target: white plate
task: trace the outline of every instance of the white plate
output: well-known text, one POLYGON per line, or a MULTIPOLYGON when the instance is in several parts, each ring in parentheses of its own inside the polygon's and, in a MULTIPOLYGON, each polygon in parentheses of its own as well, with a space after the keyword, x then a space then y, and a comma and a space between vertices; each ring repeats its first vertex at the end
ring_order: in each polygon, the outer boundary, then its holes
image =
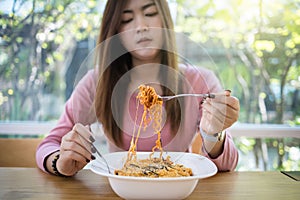
MULTIPOLYGON (((197 154, 178 152, 164 152, 163 157, 170 156, 172 161, 176 163, 181 164, 192 169, 194 176, 186 177, 155 178, 140 177, 122 176, 114 174, 114 169, 121 169, 127 157, 127 152, 117 152, 113 153, 105 154, 104 157, 109 165, 110 174, 104 161, 98 158, 91 163, 91 170, 95 173, 107 177, 112 188, 116 194, 125 199, 181 199, 185 198, 191 194, 197 184, 199 179, 203 179, 215 175, 217 172, 217 168, 214 163, 205 157, 197 154)), ((137 159, 144 159, 149 158, 150 152, 137 152, 137 159)), ((159 153, 154 155, 158 157, 159 153)))

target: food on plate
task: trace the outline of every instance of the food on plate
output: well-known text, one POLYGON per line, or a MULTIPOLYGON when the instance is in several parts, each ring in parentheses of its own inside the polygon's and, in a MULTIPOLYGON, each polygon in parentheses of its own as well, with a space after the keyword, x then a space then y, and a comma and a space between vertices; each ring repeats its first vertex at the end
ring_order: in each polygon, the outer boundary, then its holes
POLYGON ((192 176, 192 170, 180 164, 176 164, 174 163, 170 160, 170 156, 167 156, 166 159, 160 158, 143 159, 137 160, 139 159, 134 159, 126 162, 122 169, 118 170, 115 170, 115 174, 118 175, 126 176, 145 177, 153 178, 164 177, 181 177, 192 176))
MULTIPOLYGON (((134 129, 129 149, 127 159, 121 170, 116 168, 115 173, 117 175, 127 176, 148 177, 171 177, 192 176, 192 170, 180 164, 176 164, 172 162, 170 156, 165 157, 167 158, 162 158, 163 150, 161 143, 162 115, 162 107, 163 103, 162 99, 158 96, 153 87, 144 85, 139 85, 139 92, 136 98, 139 103, 137 103, 137 112, 139 107, 139 104, 143 105, 143 113, 142 118, 137 132, 136 134, 134 129), (148 159, 138 159, 136 155, 138 138, 139 138, 142 127, 146 128, 152 120, 153 129, 157 137, 155 145, 152 149, 152 153, 150 154, 148 159), (158 158, 152 156, 156 150, 160 150, 160 155, 158 158)), ((137 121, 137 113, 136 115, 135 122, 137 121)))

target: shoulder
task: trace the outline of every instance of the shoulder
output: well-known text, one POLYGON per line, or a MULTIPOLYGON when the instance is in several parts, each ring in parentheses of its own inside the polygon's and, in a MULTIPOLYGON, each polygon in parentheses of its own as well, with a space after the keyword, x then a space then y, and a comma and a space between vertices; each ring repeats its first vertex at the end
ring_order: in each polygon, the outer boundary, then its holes
POLYGON ((83 75, 77 75, 77 76, 76 80, 74 84, 75 88, 75 90, 88 90, 95 89, 98 77, 96 76, 98 76, 95 70, 89 70, 83 75))
POLYGON ((180 64, 179 67, 180 72, 183 74, 185 81, 186 81, 198 92, 206 92, 220 90, 221 88, 220 81, 212 70, 202 67, 190 65, 188 64, 180 64))
POLYGON ((85 98, 90 97, 88 98, 93 99, 96 88, 97 78, 97 74, 95 70, 89 70, 83 75, 77 75, 77 76, 76 80, 80 80, 79 81, 75 81, 74 86, 75 86, 72 94, 73 98, 83 97, 85 98))
MULTIPOLYGON (((96 71, 93 69, 91 70, 89 70, 85 73, 87 74, 79 75, 81 74, 77 75, 76 81, 77 80, 79 80, 77 85, 85 84, 92 85, 90 84, 95 84, 97 80, 97 76, 98 76, 96 71)), ((76 85, 76 82, 75 83, 76 85)))
POLYGON ((203 67, 195 66, 187 64, 180 64, 179 67, 180 70, 185 76, 190 77, 201 76, 206 77, 215 76, 214 72, 211 70, 203 67))
POLYGON ((68 115, 73 117, 75 122, 79 122, 83 124, 87 124, 95 121, 95 115, 93 105, 94 98, 96 89, 96 85, 97 75, 94 70, 89 70, 80 80, 74 89, 71 96, 67 102, 66 106, 68 111, 68 115))

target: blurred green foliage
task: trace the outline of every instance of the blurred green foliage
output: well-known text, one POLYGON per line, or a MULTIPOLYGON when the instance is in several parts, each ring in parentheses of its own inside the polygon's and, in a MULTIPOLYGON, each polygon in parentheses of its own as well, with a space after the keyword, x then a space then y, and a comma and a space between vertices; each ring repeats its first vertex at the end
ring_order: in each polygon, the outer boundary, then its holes
POLYGON ((57 119, 59 111, 53 113, 41 112, 41 110, 51 110, 51 108, 43 108, 44 105, 42 101, 46 99, 45 95, 50 94, 57 100, 62 99, 59 103, 64 104, 63 91, 65 87, 64 80, 62 75, 66 69, 76 42, 91 37, 96 37, 101 19, 101 15, 98 7, 102 5, 104 1, 88 0, 63 0, 65 1, 51 0, 46 1, 42 0, 17 0, 13 1, 6 1, 0 12, 0 92, 0 120, 42 120, 57 119))
MULTIPOLYGON (((273 1, 269 0, 243 1, 239 0, 211 1, 177 0, 178 5, 178 10, 176 18, 177 30, 189 35, 192 40, 201 44, 208 48, 222 49, 223 53, 223 57, 216 65, 215 71, 221 79, 225 87, 233 90, 234 95, 238 96, 241 101, 242 109, 241 121, 255 123, 286 123, 289 121, 294 121, 300 116, 299 107, 299 95, 293 98, 300 86, 300 0, 288 0, 284 1, 278 0, 273 1), (274 111, 272 116, 263 109, 270 111, 274 111), (289 117, 286 111, 292 111, 289 117)), ((213 51, 211 55, 213 58, 213 51)))
MULTIPOLYGON (((214 58, 214 52, 210 52, 216 64, 213 68, 220 77, 225 88, 231 88, 234 95, 240 99, 241 109, 239 121, 253 123, 286 123, 292 125, 299 125, 300 105, 300 0, 294 0, 259 0, 251 1, 239 0, 209 1, 177 0, 178 5, 177 29, 189 35, 193 41, 200 43, 208 48, 222 49, 224 57, 220 59, 214 58)), ((239 149, 240 153, 246 156, 250 151, 254 151, 257 169, 259 165, 258 156, 262 161, 264 170, 272 169, 299 170, 300 166, 300 140, 291 138, 275 139, 235 138, 235 142, 239 149), (276 160, 269 160, 269 155, 275 152, 278 156, 272 156, 276 160)), ((237 167, 242 170, 245 165, 237 167)), ((245 160, 246 166, 249 161, 245 160)))

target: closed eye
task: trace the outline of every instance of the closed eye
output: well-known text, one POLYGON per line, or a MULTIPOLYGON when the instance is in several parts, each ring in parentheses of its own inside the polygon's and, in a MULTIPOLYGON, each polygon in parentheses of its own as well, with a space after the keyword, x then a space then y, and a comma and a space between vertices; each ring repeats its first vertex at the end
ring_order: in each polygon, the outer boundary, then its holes
POLYGON ((124 24, 131 22, 133 19, 132 17, 131 19, 123 20, 122 19, 121 23, 124 24))
POLYGON ((151 12, 153 13, 149 13, 145 14, 145 16, 150 17, 155 16, 159 13, 157 12, 151 12))

